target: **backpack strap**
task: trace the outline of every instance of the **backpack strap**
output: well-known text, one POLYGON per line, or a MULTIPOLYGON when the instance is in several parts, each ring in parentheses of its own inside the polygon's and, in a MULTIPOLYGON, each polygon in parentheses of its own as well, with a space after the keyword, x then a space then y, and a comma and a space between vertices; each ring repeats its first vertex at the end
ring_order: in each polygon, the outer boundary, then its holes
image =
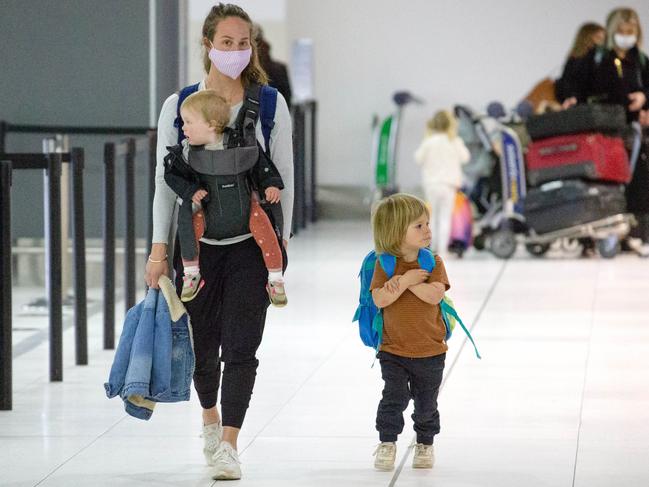
POLYGON ((265 145, 265 152, 270 157, 270 138, 272 130, 275 124, 275 118, 278 90, 275 88, 268 85, 262 85, 260 92, 260 119, 265 145))
POLYGON ((182 128, 184 123, 180 114, 181 105, 188 96, 198 91, 199 83, 188 86, 179 91, 179 97, 177 105, 177 115, 174 121, 174 127, 178 129, 178 144, 180 144, 185 138, 182 128))
POLYGON ((378 258, 381 266, 384 271, 389 279, 393 276, 395 271, 396 265, 396 257, 391 254, 384 253, 379 255, 378 258))
POLYGON ((460 325, 463 330, 472 344, 475 352, 478 359, 482 358, 478 351, 477 347, 475 343, 471 334, 464 324, 454 308, 445 300, 440 301, 440 307, 443 314, 448 314, 454 318, 460 325))
POLYGON ((418 262, 421 269, 423 269, 429 273, 433 271, 436 265, 435 256, 432 251, 428 248, 423 248, 419 250, 418 258, 418 262))

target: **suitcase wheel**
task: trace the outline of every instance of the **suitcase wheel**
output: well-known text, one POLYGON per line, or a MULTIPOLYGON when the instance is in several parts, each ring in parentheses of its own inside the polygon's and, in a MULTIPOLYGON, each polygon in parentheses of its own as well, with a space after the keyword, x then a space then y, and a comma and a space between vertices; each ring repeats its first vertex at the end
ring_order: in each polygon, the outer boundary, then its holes
POLYGON ((619 239, 616 235, 612 235, 606 238, 597 240, 596 242, 598 251, 601 256, 608 259, 615 257, 620 251, 620 244, 619 239))
POLYGON ((499 229, 490 236, 489 243, 490 251, 497 257, 503 259, 509 259, 515 253, 517 245, 515 234, 510 229, 499 229))
POLYGON ((532 255, 536 257, 540 257, 544 255, 550 248, 550 244, 534 243, 530 243, 525 245, 527 251, 532 255))

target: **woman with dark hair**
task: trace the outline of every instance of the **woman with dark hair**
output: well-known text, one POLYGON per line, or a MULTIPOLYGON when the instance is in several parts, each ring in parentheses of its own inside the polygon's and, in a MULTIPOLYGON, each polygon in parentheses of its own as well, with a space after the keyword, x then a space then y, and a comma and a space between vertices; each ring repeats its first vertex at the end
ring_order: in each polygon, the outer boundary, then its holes
MULTIPOLYGON (((205 284, 200 293, 186 305, 191 320, 196 361, 194 384, 202 408, 204 452, 207 463, 213 467, 213 479, 238 479, 242 476, 237 451, 237 440, 252 394, 258 363, 256 352, 261 343, 269 300, 266 290, 268 274, 260 249, 249 232, 244 234, 218 240, 202 238, 200 244, 199 263, 205 284), (221 390, 221 415, 216 406, 219 385, 221 390)), ((200 90, 211 89, 225 99, 230 108, 230 127, 234 133, 242 132, 241 138, 233 137, 248 149, 265 145, 264 134, 259 118, 254 126, 245 122, 249 119, 252 93, 262 93, 261 85, 267 85, 267 76, 259 64, 251 19, 240 7, 230 4, 218 4, 212 8, 204 23, 202 33, 203 57, 206 76, 194 89, 200 90)), ((168 272, 168 243, 173 241, 172 218, 177 197, 164 181, 164 157, 167 153, 166 147, 175 145, 182 136, 182 120, 176 118, 180 94, 174 93, 163 103, 158 124, 157 169, 153 213, 153 239, 145 276, 148 285, 157 288, 159 276, 168 272)), ((279 171, 285 187, 281 194, 283 221, 283 243, 286 248, 291 228, 293 201, 293 157, 291 120, 287 104, 281 94, 277 94, 273 128, 270 134, 270 157, 279 171)), ((177 284, 182 274, 182 262, 177 253, 174 261, 177 284)), ((238 149, 229 145, 221 153, 238 149)), ((263 105, 263 96, 256 101, 263 105)))

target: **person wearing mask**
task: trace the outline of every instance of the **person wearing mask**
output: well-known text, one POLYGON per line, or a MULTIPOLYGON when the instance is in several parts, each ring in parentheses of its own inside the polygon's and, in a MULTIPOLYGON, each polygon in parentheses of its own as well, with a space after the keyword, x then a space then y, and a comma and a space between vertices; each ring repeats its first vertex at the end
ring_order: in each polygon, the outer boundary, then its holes
MULTIPOLYGON (((649 123, 649 59, 642 49, 643 34, 638 14, 634 10, 627 8, 617 8, 609 14, 606 25, 607 41, 605 48, 594 48, 577 62, 576 71, 579 75, 575 75, 569 84, 569 92, 563 107, 568 107, 577 103, 594 102, 616 104, 625 107, 628 122, 649 123)), ((626 193, 628 210, 634 214, 639 224, 633 231, 633 238, 627 239, 626 244, 643 257, 649 256, 649 144, 645 140, 642 144, 632 177, 626 193)))

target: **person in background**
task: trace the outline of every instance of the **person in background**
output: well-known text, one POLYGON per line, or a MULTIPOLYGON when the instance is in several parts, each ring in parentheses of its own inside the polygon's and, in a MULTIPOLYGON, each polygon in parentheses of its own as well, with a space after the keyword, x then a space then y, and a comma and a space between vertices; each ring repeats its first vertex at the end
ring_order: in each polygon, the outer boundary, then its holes
MULTIPOLYGON (((605 49, 596 47, 578 61, 575 77, 569 82, 570 91, 564 105, 568 107, 576 103, 596 102, 620 105, 625 108, 628 122, 648 122, 649 76, 649 59, 642 49, 643 33, 638 15, 634 10, 627 8, 617 8, 608 15, 606 26, 607 40, 605 49)), ((628 210, 634 214, 639 224, 633 231, 632 238, 626 239, 626 245, 643 257, 649 257, 649 143, 645 137, 626 193, 628 210)))
POLYGON ((284 97, 290 108, 292 96, 288 72, 286 65, 271 58, 271 46, 264 37, 262 28, 257 24, 255 26, 257 43, 258 49, 259 61, 262 67, 268 76, 269 80, 268 84, 278 90, 284 97))
POLYGON ((579 71, 579 60, 588 54, 593 48, 604 46, 606 39, 606 31, 605 27, 597 23, 590 22, 581 25, 575 37, 572 48, 565 63, 562 76, 555 83, 555 91, 556 99, 562 103, 568 98, 573 90, 569 83, 581 83, 580 76, 584 75, 579 71))
POLYGON ((428 123, 428 134, 415 153, 415 160, 421 167, 423 189, 431 211, 431 225, 433 233, 432 249, 443 256, 447 253, 451 230, 452 215, 456 194, 462 184, 462 165, 467 163, 470 159, 470 153, 462 140, 458 135, 458 122, 451 112, 444 110, 436 113, 428 123))

